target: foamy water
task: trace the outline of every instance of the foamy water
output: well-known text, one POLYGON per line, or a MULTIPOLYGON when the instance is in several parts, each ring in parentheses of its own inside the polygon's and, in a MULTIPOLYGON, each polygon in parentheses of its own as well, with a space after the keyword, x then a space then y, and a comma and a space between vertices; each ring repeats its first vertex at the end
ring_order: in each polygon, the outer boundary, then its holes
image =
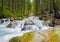
POLYGON ((17 23, 17 27, 16 25, 15 28, 0 28, 0 42, 9 42, 10 39, 17 36, 23 36, 24 33, 36 30, 42 30, 51 28, 47 25, 43 25, 42 23, 43 21, 38 19, 38 18, 33 17, 29 17, 29 18, 24 19, 21 21, 17 21, 18 25, 17 23), (24 29, 24 23, 25 25, 26 20, 30 20, 36 25, 31 25, 30 31, 28 28, 30 27, 26 27, 26 28, 25 32, 24 30, 22 32, 23 27, 24 29))

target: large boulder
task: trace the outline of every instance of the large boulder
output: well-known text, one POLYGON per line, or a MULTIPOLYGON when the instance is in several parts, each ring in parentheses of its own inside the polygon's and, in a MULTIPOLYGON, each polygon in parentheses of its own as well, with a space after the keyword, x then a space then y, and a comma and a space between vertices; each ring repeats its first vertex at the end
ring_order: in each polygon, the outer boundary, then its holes
POLYGON ((25 33, 21 38, 20 36, 12 38, 9 42, 60 42, 59 40, 59 36, 53 31, 49 31, 47 30, 45 31, 37 31, 29 32, 25 33))

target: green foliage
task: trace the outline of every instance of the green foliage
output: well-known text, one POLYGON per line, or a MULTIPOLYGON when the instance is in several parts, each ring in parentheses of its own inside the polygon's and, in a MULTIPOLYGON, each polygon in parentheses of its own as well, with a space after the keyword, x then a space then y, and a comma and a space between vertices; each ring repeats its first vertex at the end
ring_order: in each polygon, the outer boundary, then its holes
MULTIPOLYGON (((13 16, 12 12, 10 10, 9 11, 5 5, 3 8, 3 12, 0 12, 0 17, 3 18, 9 18, 13 16)), ((1 5, 0 8, 1 10, 1 5)))
MULTIPOLYGON (((0 1, 0 10, 2 9, 3 10, 3 12, 0 11, 0 18, 13 18, 16 17, 17 19, 18 17, 25 18, 28 17, 30 15, 30 13, 34 13, 33 15, 36 15, 36 16, 42 16, 42 14, 44 14, 44 12, 47 10, 47 11, 53 11, 53 4, 52 4, 52 0, 33 0, 33 2, 31 3, 30 0, 3 0, 3 3, 0 1), (3 9, 2 9, 3 6, 3 9), (4 3, 4 4, 3 3, 4 3), (3 4, 3 5, 2 4, 3 4)), ((60 10, 60 1, 59 0, 55 0, 59 10, 60 10)))
POLYGON ((3 8, 3 14, 5 18, 11 18, 13 15, 10 10, 9 10, 5 8, 3 8))
POLYGON ((3 10, 3 11, 0 11, 0 18, 18 18, 18 17, 21 17, 21 18, 26 18, 29 14, 31 9, 31 3, 30 0, 9 0, 9 1, 8 0, 3 1, 3 3, 0 1, 0 10, 3 10), (3 4, 3 3, 5 3, 3 4), (3 8, 2 8, 3 7, 3 8))
MULTIPOLYGON (((4 6, 3 8, 3 12, 0 12, 0 17, 3 18, 12 18, 16 17, 16 18, 20 17, 24 18, 28 16, 28 15, 24 13, 23 15, 20 11, 14 11, 14 13, 12 13, 12 11, 8 9, 4 6)), ((0 7, 0 9, 1 9, 1 8, 0 7)))

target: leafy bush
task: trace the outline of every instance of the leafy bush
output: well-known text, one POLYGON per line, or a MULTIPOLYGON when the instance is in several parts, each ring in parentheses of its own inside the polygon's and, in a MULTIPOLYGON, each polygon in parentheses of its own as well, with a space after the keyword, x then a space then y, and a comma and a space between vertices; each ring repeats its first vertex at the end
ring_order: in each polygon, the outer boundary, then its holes
MULTIPOLYGON (((0 18, 17 18, 18 20, 18 17, 25 18, 29 15, 28 14, 22 13, 21 12, 16 10, 15 10, 13 13, 11 9, 9 9, 5 6, 3 6, 3 12, 0 12, 0 18)), ((1 6, 0 4, 0 9, 2 9, 1 6)))

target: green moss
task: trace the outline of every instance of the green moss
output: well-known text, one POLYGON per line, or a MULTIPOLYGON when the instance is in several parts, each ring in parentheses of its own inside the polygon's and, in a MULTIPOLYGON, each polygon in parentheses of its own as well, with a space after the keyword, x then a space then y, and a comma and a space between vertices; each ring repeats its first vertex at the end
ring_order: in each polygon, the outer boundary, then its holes
POLYGON ((33 32, 28 32, 26 33, 22 36, 23 37, 18 36, 11 39, 9 42, 32 42, 34 34, 33 36, 33 32))
POLYGON ((59 36, 55 33, 57 32, 52 31, 48 31, 49 38, 48 42, 60 42, 59 40, 59 36))
POLYGON ((8 42, 20 42, 21 40, 20 41, 20 36, 18 36, 13 38, 8 42))
POLYGON ((45 42, 47 39, 47 42, 60 42, 59 40, 59 36, 57 35, 55 31, 48 31, 50 30, 47 31, 48 35, 44 34, 42 34, 39 32, 34 32, 36 31, 32 32, 29 32, 25 33, 22 37, 18 36, 11 39, 9 42, 36 42, 34 41, 35 35, 36 34, 40 35, 39 37, 39 39, 41 35, 42 36, 43 40, 41 38, 42 42, 45 42))
POLYGON ((59 30, 57 31, 56 32, 60 37, 60 30, 59 30))

